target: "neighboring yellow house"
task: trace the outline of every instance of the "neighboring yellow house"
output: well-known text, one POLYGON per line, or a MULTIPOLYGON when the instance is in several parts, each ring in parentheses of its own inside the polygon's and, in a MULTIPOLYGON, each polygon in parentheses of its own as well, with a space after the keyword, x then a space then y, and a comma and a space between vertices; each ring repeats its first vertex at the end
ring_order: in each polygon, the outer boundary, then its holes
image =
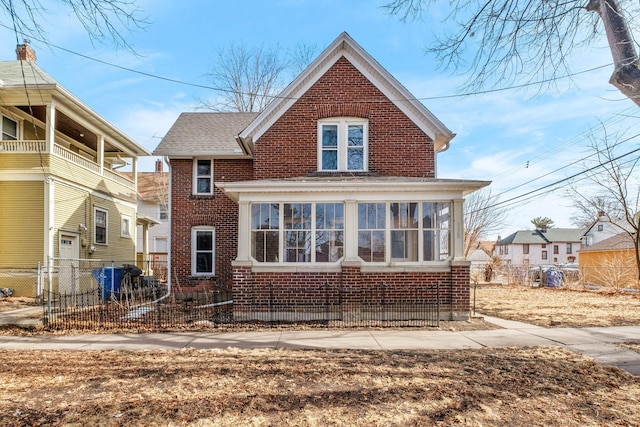
MULTIPOLYGON (((77 259, 104 259, 127 263, 135 260, 137 210, 136 203, 136 181, 118 172, 118 168, 130 164, 135 178, 138 157, 151 154, 118 130, 63 87, 35 64, 35 51, 26 43, 17 47, 18 61, 0 61, 0 113, 2 137, 0 141, 0 267, 34 267, 39 263, 45 267, 55 258, 70 260, 51 264, 56 266, 56 289, 58 273, 60 289, 75 291, 80 287, 79 276, 73 267, 78 267, 77 259)), ((10 279, 0 277, 0 287, 13 287, 10 279)), ((15 295, 33 292, 17 289, 15 295)))
POLYGON ((579 267, 584 280, 587 284, 617 288, 634 288, 638 286, 638 268, 635 259, 635 252, 633 240, 628 233, 624 232, 589 246, 582 247, 579 252, 579 267))

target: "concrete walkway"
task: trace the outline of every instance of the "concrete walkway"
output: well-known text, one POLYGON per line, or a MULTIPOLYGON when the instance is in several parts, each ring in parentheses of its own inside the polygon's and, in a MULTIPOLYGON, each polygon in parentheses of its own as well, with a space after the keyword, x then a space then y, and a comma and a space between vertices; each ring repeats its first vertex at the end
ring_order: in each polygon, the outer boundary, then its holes
MULTIPOLYGON (((502 327, 503 329, 455 332, 440 330, 387 329, 375 330, 323 330, 244 332, 179 332, 136 334, 80 334, 61 336, 46 335, 36 336, 14 336, 0 335, 0 350, 137 350, 194 348, 199 349, 250 348, 312 348, 386 350, 439 350, 521 346, 559 346, 593 358, 599 362, 618 367, 640 377, 640 353, 621 347, 618 343, 640 341, 640 326, 573 328, 547 328, 485 316, 485 320, 502 327)), ((0 325, 34 323, 32 308, 10 312, 0 313, 0 325)))

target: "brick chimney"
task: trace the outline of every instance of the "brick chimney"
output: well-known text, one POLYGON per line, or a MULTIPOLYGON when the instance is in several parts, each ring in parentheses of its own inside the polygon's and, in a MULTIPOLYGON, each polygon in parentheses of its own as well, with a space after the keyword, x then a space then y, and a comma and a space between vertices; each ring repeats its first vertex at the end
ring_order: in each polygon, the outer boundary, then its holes
POLYGON ((29 45, 30 41, 28 39, 24 39, 24 44, 17 45, 16 52, 17 56, 17 60, 24 61, 36 61, 36 54, 34 50, 29 45))
POLYGON ((162 160, 158 159, 157 159, 155 163, 155 172, 163 172, 163 164, 162 160))

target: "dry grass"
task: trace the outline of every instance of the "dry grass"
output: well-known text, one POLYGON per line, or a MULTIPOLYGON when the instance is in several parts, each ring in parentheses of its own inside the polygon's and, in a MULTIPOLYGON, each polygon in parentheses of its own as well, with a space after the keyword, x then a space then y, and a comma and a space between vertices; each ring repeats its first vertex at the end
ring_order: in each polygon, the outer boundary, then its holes
POLYGON ((124 425, 267 426, 283 425, 316 426, 461 425, 530 426, 640 425, 640 379, 558 348, 508 349, 408 352, 360 351, 246 350, 102 352, 16 351, 2 352, 3 363, 0 367, 0 424, 23 426, 101 425, 108 426, 124 425))
POLYGON ((520 321, 546 327, 576 327, 640 325, 640 293, 618 293, 599 291, 577 290, 558 288, 498 285, 493 286, 477 286, 476 291, 476 312, 505 319, 520 321))
MULTIPOLYGON (((515 426, 640 426, 640 378, 560 348, 543 347, 444 351, 400 351, 245 350, 117 351, 94 352, 72 351, 0 351, 0 425, 23 426, 71 426, 90 425, 113 426, 269 426, 286 425, 309 426, 420 426, 424 425, 515 426)), ((487 286, 479 288, 476 296, 477 312, 548 326, 598 326, 640 324, 640 300, 638 296, 540 288, 487 286)), ((482 322, 475 321, 459 329, 483 327, 482 322)), ((627 343, 627 347, 640 352, 640 343, 627 343)), ((444 324, 443 329, 456 329, 455 325, 444 324)))

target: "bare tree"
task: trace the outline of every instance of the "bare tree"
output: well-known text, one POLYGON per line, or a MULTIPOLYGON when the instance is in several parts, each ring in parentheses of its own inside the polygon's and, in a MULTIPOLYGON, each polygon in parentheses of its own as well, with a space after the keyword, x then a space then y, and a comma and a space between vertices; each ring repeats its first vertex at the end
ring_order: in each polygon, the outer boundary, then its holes
POLYGON ((48 38, 44 26, 48 16, 53 10, 69 10, 82 25, 92 40, 99 41, 111 40, 117 45, 133 51, 124 34, 134 28, 143 29, 147 23, 144 18, 140 16, 140 10, 135 6, 136 0, 60 0, 43 2, 42 0, 0 0, 1 7, 5 12, 11 22, 10 25, 19 36, 35 38, 44 43, 48 38))
POLYGON ((626 234, 633 242, 635 263, 638 269, 638 279, 640 279, 640 181, 638 149, 622 154, 618 153, 622 146, 620 142, 624 139, 622 134, 608 135, 605 127, 601 137, 592 136, 590 148, 594 154, 590 163, 585 164, 586 178, 579 187, 574 184, 572 198, 575 208, 593 212, 598 212, 622 233, 626 234))
MULTIPOLYGON (((552 81, 558 74, 570 74, 569 59, 574 49, 581 48, 601 39, 604 29, 614 62, 614 72, 609 82, 640 106, 640 65, 628 23, 633 23, 639 12, 638 3, 630 0, 588 0, 568 0, 531 1, 517 0, 449 0, 449 13, 447 17, 447 32, 438 36, 433 46, 428 47, 428 51, 435 54, 441 65, 459 72, 471 72, 467 85, 468 89, 479 89, 492 82, 514 81, 516 77, 526 76, 529 81, 552 81), (599 18, 603 25, 598 25, 599 18)), ((430 7, 440 6, 444 3, 431 0, 394 0, 385 6, 388 12, 404 20, 421 19, 430 7)))
POLYGON ((496 203, 497 199, 491 194, 491 190, 486 189, 473 192, 465 199, 464 230, 464 256, 467 257, 471 251, 477 248, 482 239, 491 233, 497 231, 504 225, 507 214, 507 210, 496 203))
POLYGON ((600 213, 611 212, 615 211, 615 205, 613 201, 609 199, 604 199, 599 196, 594 196, 587 199, 581 197, 577 198, 573 197, 574 195, 580 193, 578 185, 571 185, 567 192, 568 196, 572 199, 574 210, 571 220, 574 225, 581 228, 587 228, 593 225, 600 215, 600 213))
POLYGON ((214 99, 199 99, 199 109, 218 111, 255 112, 262 111, 275 96, 283 89, 285 81, 292 74, 297 74, 304 70, 311 62, 315 55, 316 49, 315 45, 298 44, 293 51, 285 52, 278 47, 270 48, 265 47, 251 48, 239 43, 217 51, 217 63, 207 75, 210 82, 217 87, 222 94, 214 99))
POLYGON ((218 111, 261 112, 273 98, 282 88, 282 75, 287 66, 287 62, 278 47, 269 49, 264 47, 249 48, 241 44, 233 44, 228 47, 218 51, 217 64, 207 76, 212 83, 222 92, 221 96, 213 100, 200 100, 200 108, 218 111))

